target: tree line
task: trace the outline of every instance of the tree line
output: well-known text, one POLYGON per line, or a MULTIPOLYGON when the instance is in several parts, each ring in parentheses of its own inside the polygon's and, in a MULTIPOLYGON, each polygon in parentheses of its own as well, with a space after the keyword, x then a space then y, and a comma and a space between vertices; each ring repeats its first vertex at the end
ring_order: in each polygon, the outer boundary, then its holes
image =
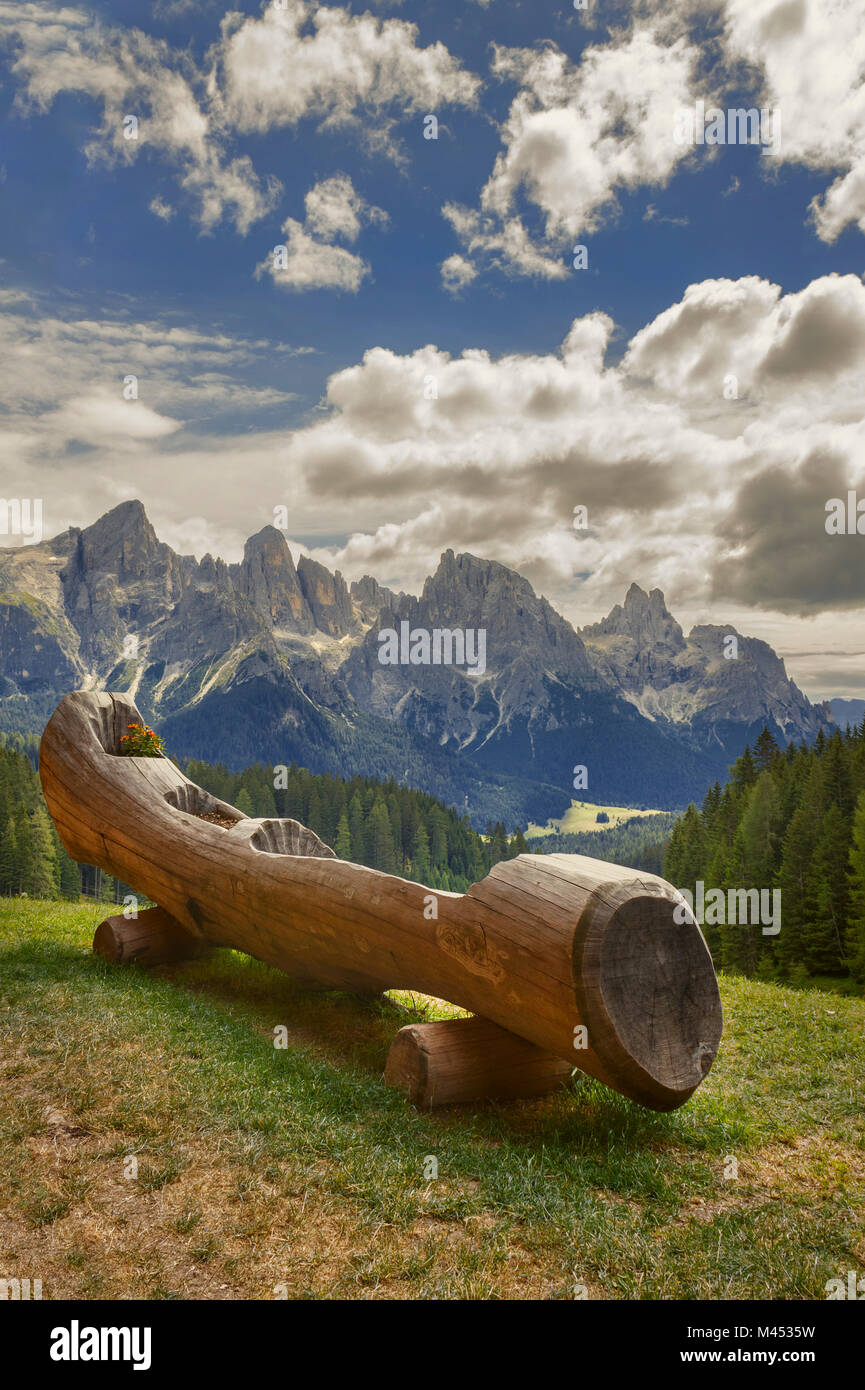
POLYGON ((0 734, 0 894, 7 896, 25 894, 49 899, 78 898, 82 892, 79 867, 65 851, 47 811, 35 766, 36 740, 31 736, 14 736, 10 738, 0 734))
MULTIPOLYGON (((632 818, 601 830, 556 833, 533 838, 531 846, 536 853, 565 853, 576 854, 646 871, 663 877, 666 846, 677 818, 673 812, 659 812, 649 816, 632 818)), ((597 820, 601 824, 610 819, 606 813, 599 812, 597 820)))
POLYGON ((340 858, 422 882, 435 889, 462 892, 487 874, 494 864, 530 850, 521 830, 508 837, 504 822, 488 823, 484 836, 474 830, 467 814, 461 815, 431 795, 413 790, 392 778, 385 781, 359 775, 347 780, 331 774, 314 774, 294 763, 278 769, 259 763, 235 774, 224 765, 191 760, 183 768, 192 781, 249 816, 294 818, 315 832, 340 858))
MULTIPOLYGON (((502 822, 488 824, 486 836, 474 831, 469 820, 433 797, 395 782, 362 777, 345 780, 330 774, 313 774, 294 764, 275 775, 274 769, 259 763, 236 774, 221 764, 191 761, 183 769, 194 782, 252 817, 291 817, 308 826, 345 859, 423 882, 435 889, 462 892, 485 875, 496 862, 529 851, 521 830, 509 837, 502 822)), ((131 889, 92 866, 79 865, 68 855, 47 812, 37 771, 38 742, 32 735, 0 734, 0 895, 77 900, 82 894, 118 904, 131 889)))
POLYGON ((767 729, 737 758, 723 787, 717 782, 709 789, 699 810, 693 803, 675 825, 666 851, 664 876, 677 887, 694 892, 698 880, 708 889, 780 889, 781 921, 777 935, 764 934, 761 927, 710 923, 708 917, 703 929, 717 966, 740 973, 800 982, 816 977, 838 977, 865 984, 865 720, 862 725, 826 736, 821 729, 812 747, 791 745, 782 750, 767 729))

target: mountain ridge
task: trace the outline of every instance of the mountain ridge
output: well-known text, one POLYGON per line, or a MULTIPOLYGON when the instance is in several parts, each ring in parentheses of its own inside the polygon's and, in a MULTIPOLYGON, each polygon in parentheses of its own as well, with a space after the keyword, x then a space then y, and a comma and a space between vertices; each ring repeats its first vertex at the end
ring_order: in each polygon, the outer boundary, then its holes
POLYGON ((304 556, 296 564, 283 532, 267 525, 247 540, 241 562, 181 555, 159 540, 141 502, 131 498, 84 528, 73 528, 46 542, 0 551, 0 727, 22 728, 71 687, 129 690, 178 754, 228 761, 241 756, 273 763, 295 759, 314 770, 418 778, 421 788, 462 804, 478 821, 504 804, 516 820, 558 813, 567 805, 577 765, 585 766, 593 801, 675 807, 701 793, 766 723, 780 740, 809 740, 832 719, 827 709, 808 702, 769 645, 719 625, 695 626, 687 638, 656 587, 648 593, 635 584, 604 620, 577 630, 520 574, 497 561, 447 549, 419 595, 395 593, 368 575, 348 586, 340 573, 304 556), (483 630, 486 634, 485 669, 473 671, 464 664, 382 664, 379 632, 407 622, 411 630, 483 630), (725 657, 732 636, 737 655, 725 657))

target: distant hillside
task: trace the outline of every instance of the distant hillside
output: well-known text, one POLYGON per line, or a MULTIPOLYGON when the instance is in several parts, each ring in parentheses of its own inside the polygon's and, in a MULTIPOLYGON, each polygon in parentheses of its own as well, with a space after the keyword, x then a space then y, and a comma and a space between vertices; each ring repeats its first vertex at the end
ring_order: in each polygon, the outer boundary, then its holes
POLYGON ((865 699, 835 698, 828 702, 834 720, 842 730, 849 725, 854 727, 861 724, 865 716, 865 699))
POLYGON ((582 855, 662 875, 667 842, 676 822, 674 813, 657 813, 645 816, 634 817, 617 825, 591 831, 535 836, 529 842, 534 853, 568 853, 582 855))

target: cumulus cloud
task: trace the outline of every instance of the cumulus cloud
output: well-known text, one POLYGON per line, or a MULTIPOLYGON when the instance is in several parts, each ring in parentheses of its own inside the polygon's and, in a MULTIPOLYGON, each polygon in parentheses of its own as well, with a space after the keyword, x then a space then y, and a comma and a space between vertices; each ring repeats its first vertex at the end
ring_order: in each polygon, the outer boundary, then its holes
POLYGON ((630 373, 646 377, 666 391, 715 401, 728 378, 734 379, 736 393, 755 399, 824 391, 830 381, 833 401, 858 399, 860 374, 865 370, 865 296, 858 276, 833 274, 814 280, 800 292, 782 296, 781 288, 755 276, 732 280, 709 280, 688 287, 681 301, 664 311, 631 339, 624 361, 630 373))
POLYGON ((140 32, 103 27, 82 11, 73 8, 47 9, 38 4, 0 4, 0 28, 13 53, 12 72, 21 85, 17 105, 46 112, 62 93, 73 92, 102 103, 101 123, 88 140, 84 150, 92 163, 131 164, 144 150, 151 149, 177 166, 179 184, 191 197, 202 230, 208 232, 226 217, 243 233, 274 206, 281 190, 277 179, 259 179, 248 157, 226 154, 224 132, 215 128, 203 105, 200 78, 190 60, 167 45, 140 32))
POLYGON ((149 206, 149 210, 156 216, 166 222, 170 221, 174 215, 174 208, 158 195, 151 200, 149 206))
POLYGON ((865 31, 859 0, 638 0, 629 29, 612 30, 585 48, 575 62, 551 42, 536 50, 494 46, 492 70, 503 81, 517 83, 517 91, 501 130, 502 146, 475 208, 449 203, 444 208, 465 253, 477 267, 492 266, 511 274, 561 279, 566 273, 562 258, 572 238, 590 235, 617 213, 619 193, 641 187, 662 189, 679 169, 717 156, 717 147, 695 148, 674 138, 677 113, 703 100, 708 108, 764 108, 776 118, 778 137, 755 152, 769 174, 783 165, 797 165, 829 175, 830 183, 804 210, 822 241, 833 242, 850 223, 865 231, 865 31), (707 45, 706 34, 714 29, 718 39, 707 45))
POLYGON ((518 83, 519 88, 502 129, 503 148, 482 191, 479 210, 450 205, 444 210, 469 254, 519 273, 559 278, 566 273, 560 257, 571 238, 594 231, 615 210, 617 192, 642 185, 663 186, 689 151, 673 139, 676 111, 692 103, 692 82, 699 51, 682 36, 669 42, 654 25, 642 23, 607 43, 588 46, 575 63, 553 45, 539 50, 494 48, 492 70, 500 79, 518 83), (522 196, 539 211, 542 225, 534 241, 516 210, 522 196))
POLYGON ((674 611, 747 624, 747 614, 840 615, 865 607, 865 575, 854 538, 826 534, 825 502, 865 485, 861 385, 865 362, 865 287, 858 277, 830 275, 790 294, 758 277, 698 283, 634 335, 619 361, 609 360, 614 321, 598 311, 576 318, 561 344, 543 352, 495 355, 480 346, 452 354, 433 343, 402 353, 379 345, 330 377, 322 411, 293 429, 264 423, 257 365, 272 349, 184 329, 99 319, 85 323, 33 318, 12 303, 0 317, 2 440, 9 493, 46 497, 46 516, 62 511, 76 523, 94 516, 120 495, 141 494, 168 538, 194 536, 203 514, 227 558, 236 558, 242 539, 287 505, 294 535, 305 538, 315 556, 353 579, 366 571, 398 588, 416 589, 447 547, 472 551, 517 567, 576 621, 594 620, 619 600, 632 581, 664 589, 674 611), (215 416, 234 391, 249 410, 247 427, 240 431, 233 413, 202 436, 193 429, 204 399, 215 416), (141 370, 140 404, 154 415, 122 416, 120 372, 141 370), (725 376, 738 374, 739 394, 725 395, 725 376), (346 537, 341 544, 313 545, 315 535, 346 537), (576 506, 587 508, 587 526, 574 529, 576 506))
POLYGON ((477 275, 477 269, 467 258, 459 254, 452 254, 441 265, 442 282, 446 290, 450 293, 456 295, 475 279, 477 275))
MULTIPOLYGON (((420 48, 415 25, 289 0, 285 8, 267 7, 260 17, 225 16, 220 37, 199 66, 187 52, 137 30, 102 24, 80 9, 0 0, 0 35, 10 53, 19 109, 47 112, 62 93, 74 93, 101 104, 101 120, 84 145, 90 162, 129 165, 148 151, 170 164, 203 232, 210 232, 223 221, 230 221, 242 235, 276 206, 282 191, 278 178, 257 172, 249 155, 234 150, 237 137, 313 118, 326 127, 353 127, 358 137, 400 156, 391 130, 397 117, 450 104, 474 105, 479 83, 440 42, 420 48)), ((163 218, 167 204, 157 198, 150 209, 163 218)))
POLYGON ((223 22, 221 40, 214 50, 211 85, 226 119, 237 130, 262 132, 277 127, 296 125, 302 118, 315 118, 328 127, 356 126, 369 140, 388 143, 391 112, 426 112, 444 105, 475 105, 480 79, 465 70, 441 42, 419 47, 417 26, 400 19, 381 20, 368 13, 356 15, 343 8, 310 5, 301 0, 287 0, 283 9, 271 4, 258 18, 229 13, 223 22))
POLYGON ((760 101, 781 111, 783 135, 779 150, 766 152, 770 161, 799 163, 811 169, 840 171, 825 193, 814 198, 812 212, 819 237, 831 243, 851 221, 865 231, 865 31, 860 0, 724 0, 724 41, 728 62, 748 62, 761 76, 760 101))
POLYGON ((283 225, 287 241, 274 248, 256 269, 257 278, 267 273, 279 287, 295 291, 329 288, 356 292, 371 268, 360 256, 335 243, 337 238, 352 243, 357 240, 363 225, 388 223, 387 214, 381 209, 368 203, 354 188, 350 177, 340 174, 318 182, 305 196, 305 223, 289 217, 283 225))

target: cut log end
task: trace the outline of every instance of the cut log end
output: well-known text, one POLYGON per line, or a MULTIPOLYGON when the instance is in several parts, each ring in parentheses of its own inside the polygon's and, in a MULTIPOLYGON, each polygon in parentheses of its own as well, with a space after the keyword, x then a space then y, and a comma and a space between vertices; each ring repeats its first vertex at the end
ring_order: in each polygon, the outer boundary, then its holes
POLYGON ((93 952, 115 964, 135 964, 154 966, 194 958, 205 954, 210 948, 188 932, 168 913, 157 907, 140 911, 136 918, 128 919, 121 914, 106 918, 98 926, 94 935, 93 952))
POLYGON ((570 1078, 572 1066, 483 1018, 467 1018, 403 1027, 395 1037, 386 1062, 384 1082, 406 1093, 413 1104, 424 1109, 458 1103, 526 1098, 544 1095, 562 1086, 570 1078))
MULTIPOLYGON (((683 1103, 706 1076, 718 1051, 722 1030, 722 1012, 716 977, 705 941, 693 918, 680 925, 673 917, 677 904, 667 898, 637 895, 619 904, 608 921, 601 941, 598 982, 603 1008, 616 1040, 611 1049, 618 1076, 632 1084, 632 1096, 657 1109, 672 1109, 683 1103)), ((594 1039, 605 1052, 604 1040, 594 1039)))

